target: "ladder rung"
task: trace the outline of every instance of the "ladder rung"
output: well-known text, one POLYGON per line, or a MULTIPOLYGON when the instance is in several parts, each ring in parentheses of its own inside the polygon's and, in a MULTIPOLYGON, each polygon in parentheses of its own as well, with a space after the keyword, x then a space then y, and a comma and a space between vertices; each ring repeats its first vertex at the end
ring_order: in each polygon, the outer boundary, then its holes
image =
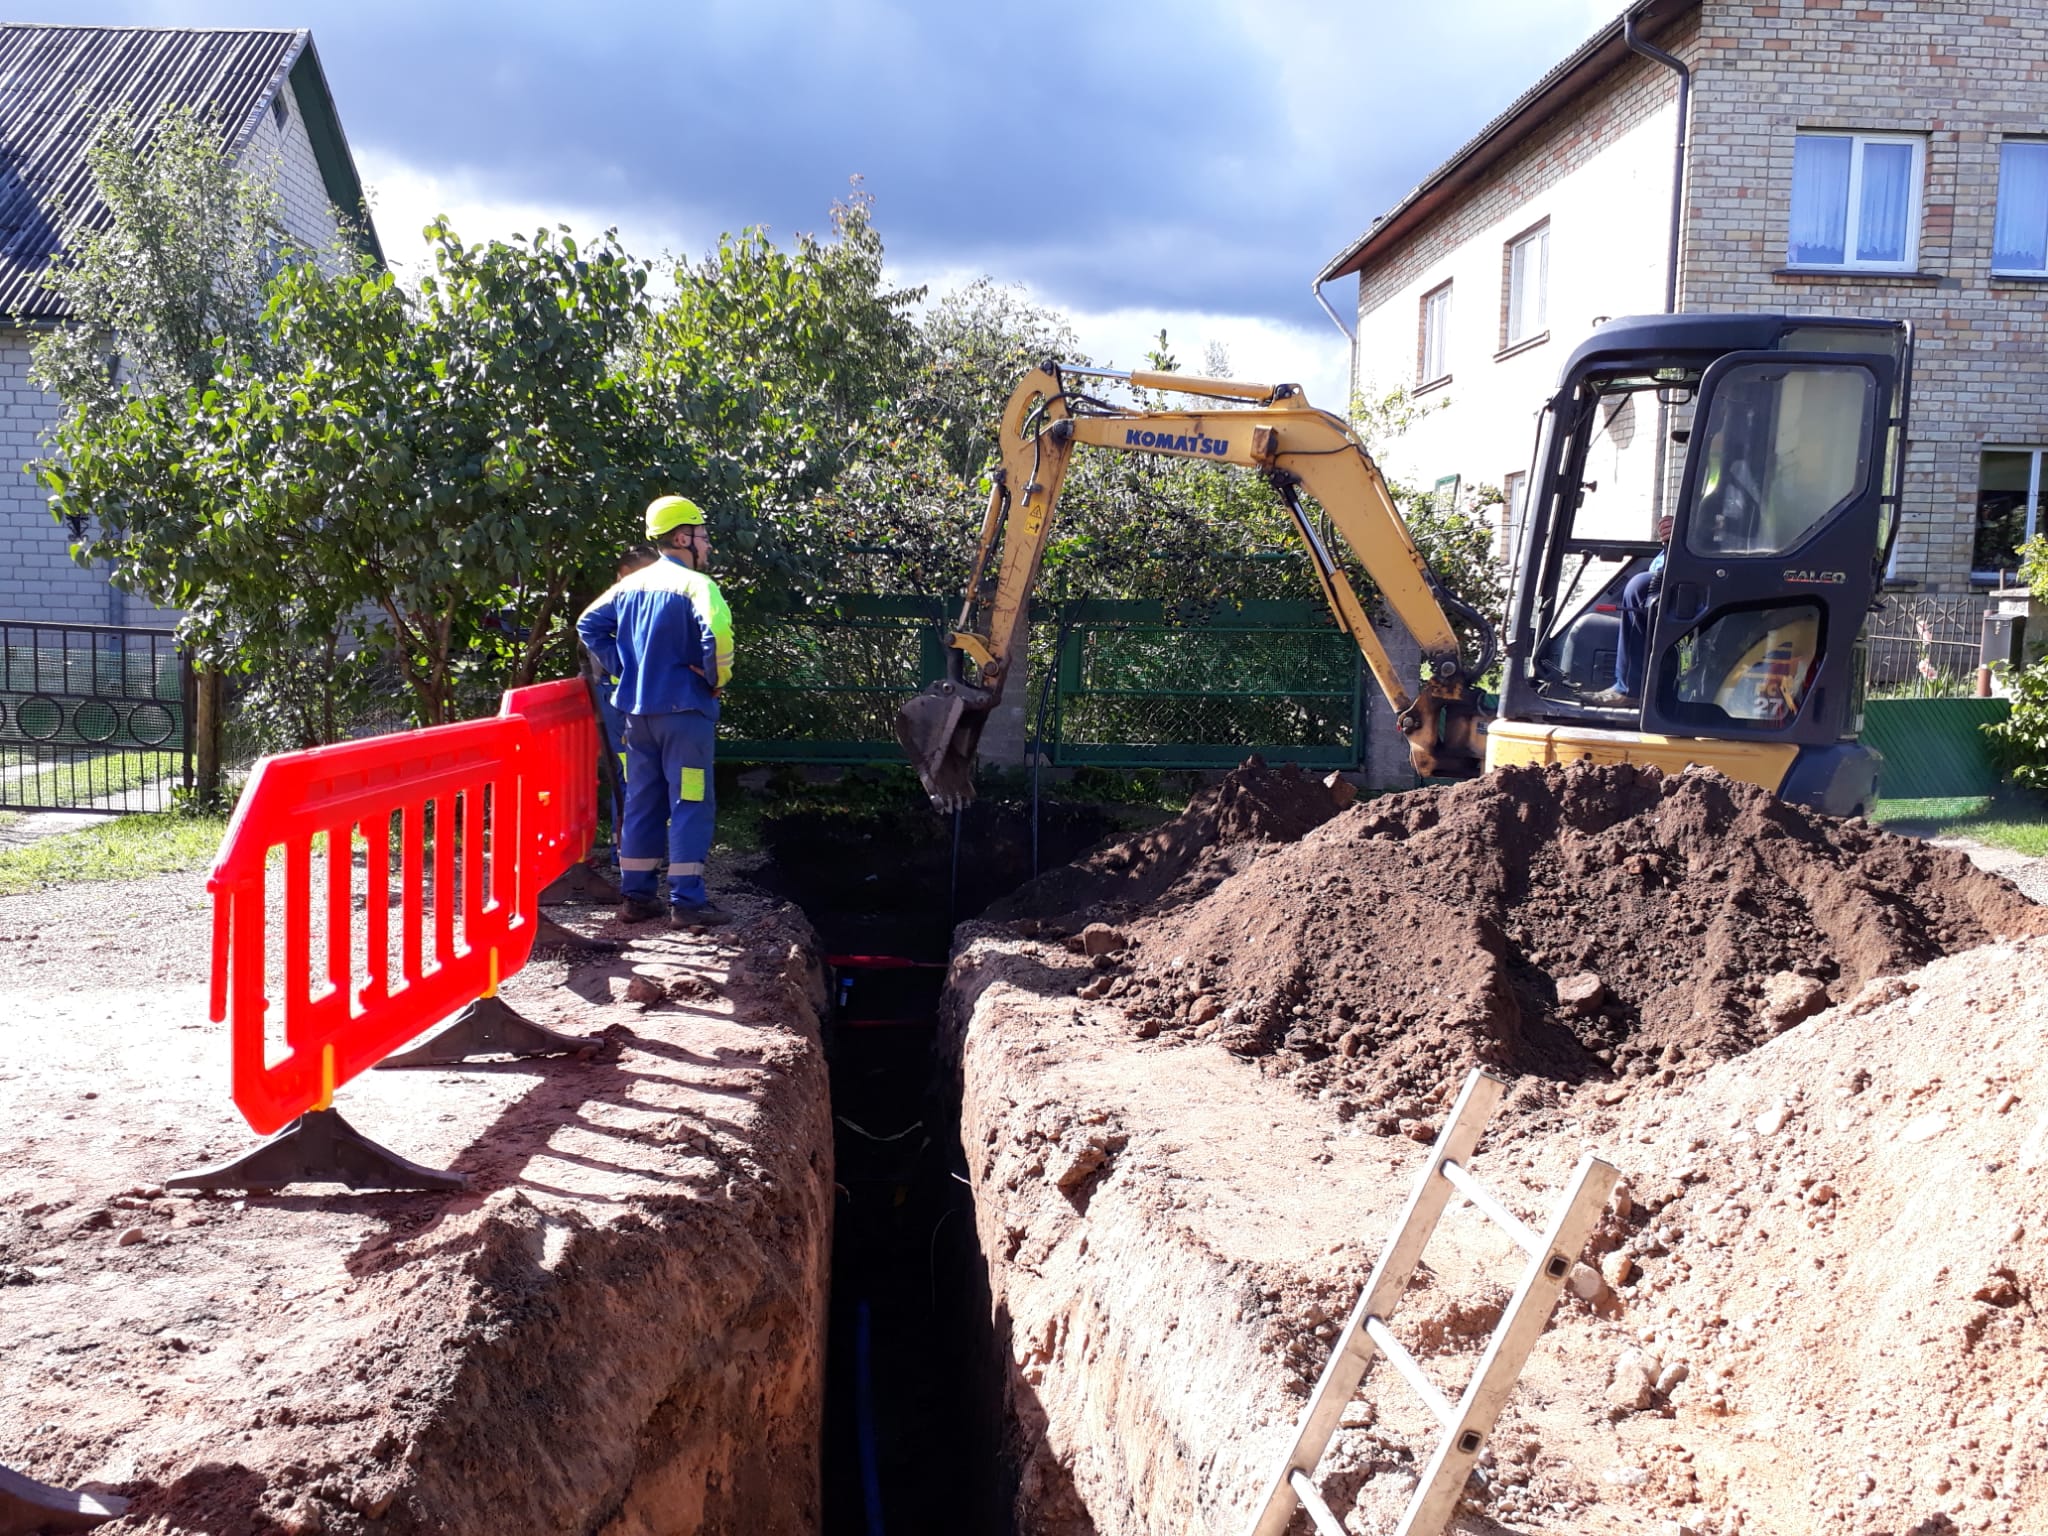
POLYGON ((1457 1413, 1454 1407, 1379 1317, 1369 1315, 1363 1324, 1367 1335, 1444 1425, 1448 1427, 1457 1421, 1457 1413))
POLYGON ((1455 1161, 1447 1160, 1439 1166, 1443 1176, 1482 1212, 1505 1230, 1509 1236, 1531 1255, 1541 1255, 1546 1251, 1543 1239, 1490 1194, 1469 1171, 1455 1161))
POLYGON ((1308 1473, 1297 1469, 1290 1474, 1289 1482, 1302 1506, 1322 1536, 1350 1536, 1327 1505, 1308 1473))

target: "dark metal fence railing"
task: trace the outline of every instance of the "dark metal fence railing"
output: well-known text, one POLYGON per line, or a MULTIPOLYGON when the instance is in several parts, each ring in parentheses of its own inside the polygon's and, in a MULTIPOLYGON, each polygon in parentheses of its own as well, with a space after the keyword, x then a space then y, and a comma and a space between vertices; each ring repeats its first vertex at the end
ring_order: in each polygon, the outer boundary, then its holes
POLYGON ((0 808, 118 812, 170 810, 176 790, 191 786, 193 766, 190 724, 193 693, 191 669, 170 630, 126 627, 0 620, 0 808))
POLYGON ((1866 623, 1865 638, 1868 649, 1867 687, 1872 698, 1960 697, 1972 694, 1980 655, 1982 614, 1987 602, 1980 594, 1951 597, 1888 594, 1866 623))

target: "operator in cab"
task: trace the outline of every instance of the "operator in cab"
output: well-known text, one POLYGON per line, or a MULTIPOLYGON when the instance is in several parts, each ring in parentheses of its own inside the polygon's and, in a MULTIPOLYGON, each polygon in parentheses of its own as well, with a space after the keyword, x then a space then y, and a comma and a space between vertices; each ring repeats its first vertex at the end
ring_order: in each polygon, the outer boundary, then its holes
POLYGON ((1620 603, 1620 627, 1616 649, 1615 678, 1613 688, 1590 696, 1586 702, 1599 707, 1635 707, 1640 703, 1656 597, 1661 589, 1666 553, 1673 528, 1673 518, 1667 514, 1658 519, 1657 536, 1661 547, 1646 570, 1631 576, 1623 587, 1620 603))
POLYGON ((625 576, 587 608, 577 622, 578 636, 617 684, 614 694, 626 764, 626 796, 619 838, 622 921, 645 922, 667 913, 672 927, 711 926, 729 921, 729 914, 710 899, 703 880, 716 816, 713 777, 715 734, 721 693, 731 676, 734 654, 731 615, 717 584, 706 572, 712 545, 704 514, 692 500, 665 495, 648 505, 644 531, 659 558, 625 576), (666 902, 655 887, 665 848, 668 871, 666 902))

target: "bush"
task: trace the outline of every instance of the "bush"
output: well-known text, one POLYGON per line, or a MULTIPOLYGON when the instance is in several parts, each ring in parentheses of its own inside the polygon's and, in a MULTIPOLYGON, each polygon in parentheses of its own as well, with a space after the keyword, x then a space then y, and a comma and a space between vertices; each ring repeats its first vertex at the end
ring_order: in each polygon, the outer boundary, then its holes
MULTIPOLYGON (((2011 711, 2005 720, 1984 726, 2003 774, 2017 787, 2048 793, 2048 657, 2009 674, 2011 711)), ((2048 602, 2048 534, 2031 540, 2022 552, 2021 573, 2037 602, 2048 602)))

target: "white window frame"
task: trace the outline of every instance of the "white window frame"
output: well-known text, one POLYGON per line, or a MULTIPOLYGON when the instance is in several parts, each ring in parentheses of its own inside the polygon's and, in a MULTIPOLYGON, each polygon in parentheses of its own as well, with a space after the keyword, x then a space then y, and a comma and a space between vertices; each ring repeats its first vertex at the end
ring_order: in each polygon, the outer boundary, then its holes
MULTIPOLYGON (((1995 231, 1999 212, 2002 212, 2006 188, 2003 158, 2005 148, 2009 145, 2031 146, 2048 152, 2048 138, 2023 135, 2008 135, 1999 143, 2000 164, 1998 193, 1994 203, 1993 218, 1995 231)), ((2048 277, 2048 252, 2044 252, 2044 262, 2042 266, 2027 268, 2000 267, 1994 263, 1990 269, 1992 276, 2033 277, 2048 277)), ((1994 259, 1996 249, 1994 241, 1994 259)))
POLYGON ((1547 308, 1549 221, 1540 224, 1509 241, 1507 246, 1503 321, 1504 351, 1547 334, 1547 308), (1536 252, 1533 295, 1535 300, 1533 321, 1527 312, 1529 291, 1525 282, 1521 306, 1523 326, 1517 330, 1517 265, 1526 273, 1528 269, 1527 254, 1533 246, 1536 252))
POLYGON ((1789 190, 1785 251, 1788 270, 1839 272, 1917 272, 1919 265, 1919 245, 1922 223, 1927 140, 1922 134, 1819 129, 1800 129, 1794 140, 1803 138, 1833 138, 1850 140, 1852 144, 1846 202, 1842 260, 1837 263, 1798 262, 1791 255, 1792 217, 1789 190), (1909 200, 1906 217, 1907 239, 1902 259, 1895 261, 1859 260, 1855 255, 1860 217, 1864 151, 1868 144, 1905 144, 1913 151, 1909 177, 1909 200))
POLYGON ((1504 474, 1502 484, 1503 495, 1501 535, 1502 542, 1501 559, 1510 572, 1515 569, 1526 505, 1528 486, 1528 470, 1518 469, 1504 474))
POLYGON ((1453 283, 1447 281, 1427 291, 1421 297, 1421 340, 1417 384, 1418 389, 1443 381, 1450 376, 1448 353, 1448 332, 1453 283))

